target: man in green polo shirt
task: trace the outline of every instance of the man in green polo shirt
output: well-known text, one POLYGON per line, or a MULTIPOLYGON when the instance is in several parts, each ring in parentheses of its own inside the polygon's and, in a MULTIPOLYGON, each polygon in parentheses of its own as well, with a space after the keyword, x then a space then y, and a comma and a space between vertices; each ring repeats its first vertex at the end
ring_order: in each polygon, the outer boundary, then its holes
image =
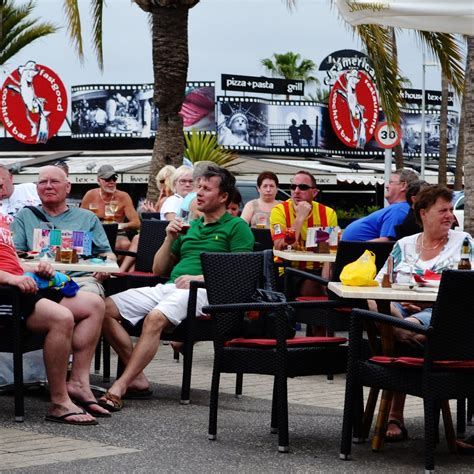
MULTIPOLYGON (((252 251, 254 243, 253 234, 245 221, 226 212, 227 205, 234 193, 235 179, 229 171, 211 164, 198 183, 197 200, 197 209, 204 215, 192 222, 187 232, 183 234, 183 223, 178 220, 171 221, 166 230, 166 239, 154 257, 153 272, 157 275, 170 275, 169 282, 152 287, 133 289, 114 295, 106 299, 106 313, 103 328, 103 333, 126 366, 121 378, 117 379, 100 401, 103 406, 114 411, 121 409, 122 405, 121 398, 128 393, 149 393, 149 381, 142 372, 155 355, 158 349, 162 331, 172 328, 184 320, 186 316, 189 296, 189 284, 191 280, 203 280, 200 256, 201 252, 233 252, 252 251), (141 335, 135 347, 121 323, 124 319, 134 326, 145 317, 141 335)), ((196 315, 202 315, 201 308, 208 304, 205 289, 198 289, 196 315)))

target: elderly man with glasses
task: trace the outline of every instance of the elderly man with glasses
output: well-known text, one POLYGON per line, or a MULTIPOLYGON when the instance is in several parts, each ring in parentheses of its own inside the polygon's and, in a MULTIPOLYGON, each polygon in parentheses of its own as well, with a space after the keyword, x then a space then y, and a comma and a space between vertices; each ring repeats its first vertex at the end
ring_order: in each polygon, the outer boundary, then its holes
POLYGON ((99 187, 88 191, 84 196, 80 206, 84 209, 88 209, 95 213, 102 220, 107 221, 108 215, 112 215, 111 222, 118 222, 119 229, 115 249, 128 250, 130 246, 130 241, 125 231, 139 230, 140 224, 140 219, 138 214, 135 209, 132 199, 128 193, 117 189, 117 185, 118 175, 112 165, 106 164, 98 168, 97 177, 99 187))
POLYGON ((402 223, 410 210, 410 206, 406 201, 406 193, 409 185, 413 183, 419 179, 414 171, 407 169, 397 169, 391 176, 390 180, 386 186, 386 192, 385 197, 390 206, 385 207, 351 223, 344 231, 342 236, 342 240, 353 241, 384 241, 395 240, 396 236, 395 226, 402 223))
MULTIPOLYGON (((17 251, 31 251, 33 247, 33 236, 35 228, 91 231, 93 239, 92 246, 92 254, 107 255, 108 258, 115 259, 115 255, 113 254, 103 227, 96 215, 86 210, 68 206, 66 200, 71 189, 71 185, 63 169, 57 166, 46 166, 41 168, 38 178, 37 189, 41 204, 36 207, 42 218, 37 215, 29 208, 22 209, 16 216, 12 224, 13 239, 17 251)), ((82 289, 104 296, 103 289, 99 282, 107 277, 107 274, 96 273, 91 276, 83 273, 80 275, 76 274, 71 274, 82 289)))

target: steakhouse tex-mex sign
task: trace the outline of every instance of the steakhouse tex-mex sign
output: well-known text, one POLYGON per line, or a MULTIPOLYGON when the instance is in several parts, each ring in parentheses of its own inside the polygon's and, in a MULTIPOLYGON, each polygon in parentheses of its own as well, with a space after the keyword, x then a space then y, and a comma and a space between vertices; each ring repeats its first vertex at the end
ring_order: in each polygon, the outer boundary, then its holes
POLYGON ((233 75, 221 74, 221 86, 222 90, 228 90, 244 92, 261 93, 284 95, 289 95, 304 96, 304 80, 289 80, 263 77, 233 75))

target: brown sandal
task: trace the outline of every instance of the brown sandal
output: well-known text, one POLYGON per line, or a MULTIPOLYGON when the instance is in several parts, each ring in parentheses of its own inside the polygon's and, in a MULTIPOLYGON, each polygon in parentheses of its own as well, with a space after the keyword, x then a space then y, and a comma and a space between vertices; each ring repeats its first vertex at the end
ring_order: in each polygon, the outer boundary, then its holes
POLYGON ((118 396, 111 393, 107 391, 98 401, 98 405, 110 411, 111 412, 115 412, 119 411, 123 408, 124 404, 123 400, 118 396))

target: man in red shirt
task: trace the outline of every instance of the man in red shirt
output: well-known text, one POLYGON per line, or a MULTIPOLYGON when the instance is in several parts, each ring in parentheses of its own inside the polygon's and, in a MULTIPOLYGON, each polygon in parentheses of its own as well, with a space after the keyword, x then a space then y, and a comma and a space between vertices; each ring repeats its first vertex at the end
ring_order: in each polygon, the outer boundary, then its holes
MULTIPOLYGON (((95 417, 111 416, 109 412, 98 405, 89 385, 89 369, 100 333, 105 308, 103 300, 99 296, 89 292, 78 292, 74 297, 64 297, 60 291, 53 289, 39 290, 33 278, 25 275, 15 251, 10 230, 11 216, 0 215, 0 284, 18 287, 23 294, 20 300, 20 308, 28 330, 46 335, 44 345, 44 359, 48 381, 50 388, 51 404, 45 419, 47 421, 78 425, 90 425, 97 424, 95 417), (69 382, 66 381, 68 358, 71 351, 74 357, 69 382)), ((48 279, 54 276, 55 271, 47 261, 40 261, 30 269, 40 277, 48 279)))

